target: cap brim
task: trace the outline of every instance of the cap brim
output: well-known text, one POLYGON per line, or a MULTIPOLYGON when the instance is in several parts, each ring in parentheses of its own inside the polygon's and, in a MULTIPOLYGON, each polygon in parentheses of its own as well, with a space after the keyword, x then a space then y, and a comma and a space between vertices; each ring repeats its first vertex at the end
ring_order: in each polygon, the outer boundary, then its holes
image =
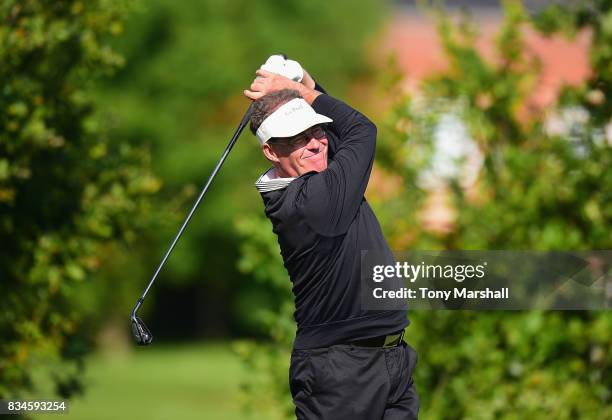
POLYGON ((294 124, 278 127, 277 129, 271 130, 268 133, 270 134, 270 138, 276 138, 289 137, 294 136, 316 125, 321 124, 329 123, 333 122, 333 120, 321 114, 315 114, 307 120, 296 121, 294 124))
POLYGON ((256 134, 261 144, 263 144, 272 138, 292 137, 315 125, 334 122, 332 119, 324 115, 316 113, 312 107, 302 98, 296 98, 283 105, 263 121, 258 129, 256 134))

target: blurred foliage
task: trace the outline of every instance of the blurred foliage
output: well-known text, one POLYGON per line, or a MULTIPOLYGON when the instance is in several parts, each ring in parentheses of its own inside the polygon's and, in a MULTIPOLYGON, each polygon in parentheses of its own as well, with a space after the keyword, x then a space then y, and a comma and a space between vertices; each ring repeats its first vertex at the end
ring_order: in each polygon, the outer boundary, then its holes
MULTIPOLYGON (((467 14, 455 20, 441 10, 435 11, 449 69, 439 76, 425 81, 420 97, 400 96, 380 131, 377 158, 388 174, 401 180, 401 191, 375 208, 393 249, 481 249, 585 250, 610 248, 611 196, 612 175, 610 168, 612 137, 610 102, 610 25, 612 14, 608 1, 592 1, 553 6, 530 18, 518 1, 504 1, 504 19, 494 43, 497 56, 492 62, 484 59, 474 46, 479 29, 467 14), (545 110, 538 109, 531 100, 541 67, 536 58, 525 53, 524 30, 530 26, 544 34, 574 34, 581 30, 591 30, 591 78, 581 87, 564 87, 557 103, 545 110), (436 172, 439 147, 440 125, 451 118, 466 132, 476 163, 467 155, 456 157, 450 164, 458 169, 443 175, 436 172), (427 214, 432 189, 442 193, 449 202, 451 229, 428 229, 421 221, 427 214), (475 177, 466 176, 470 165, 477 168, 475 177)), ((425 418, 528 418, 591 419, 612 418, 612 351, 612 315, 605 311, 544 312, 540 311, 501 312, 431 311, 411 312, 407 338, 420 354, 415 380, 425 418)), ((291 328, 291 297, 281 283, 290 281, 285 274, 272 271, 271 260, 281 264, 273 235, 265 233, 270 223, 250 221, 241 223, 244 240, 242 269, 255 274, 284 298, 271 317, 268 313, 264 323, 274 343, 266 347, 240 347, 252 363, 255 375, 250 384, 253 396, 272 396, 286 418, 292 418, 286 362, 282 367, 273 358, 288 357, 294 332, 291 328)), ((396 96, 400 88, 397 84, 390 93, 396 96)))
POLYGON ((124 62, 103 39, 118 32, 131 3, 121 0, 79 1, 5 0, 0 5, 0 176, 0 230, 2 249, 0 256, 0 282, 2 290, 0 304, 0 398, 23 397, 36 394, 35 372, 43 365, 50 364, 58 367, 51 370, 57 395, 65 397, 81 390, 80 376, 83 356, 91 349, 93 332, 74 298, 78 291, 103 264, 102 250, 114 243, 130 243, 148 222, 150 211, 149 197, 159 189, 160 183, 149 171, 149 155, 144 149, 111 138, 92 104, 90 90, 93 81, 117 68, 124 62))
POLYGON ((286 272, 275 235, 268 220, 263 217, 247 217, 238 221, 237 228, 242 240, 241 251, 242 256, 239 263, 240 270, 253 275, 254 279, 274 294, 275 300, 272 306, 267 308, 257 308, 252 315, 256 319, 258 327, 271 339, 264 342, 243 341, 235 343, 234 350, 241 356, 252 373, 242 386, 247 396, 246 411, 256 413, 265 408, 276 414, 278 418, 292 418, 294 409, 290 394, 288 392, 288 374, 290 353, 296 327, 293 317, 294 306, 291 285, 286 272))
MULTIPOLYGON (((447 195, 454 215, 450 232, 432 232, 415 226, 407 246, 412 248, 574 250, 611 248, 610 225, 612 215, 611 138, 606 125, 610 123, 610 60, 602 59, 611 41, 604 28, 612 13, 607 1, 547 9, 530 19, 518 1, 505 1, 505 16, 495 41, 497 57, 487 62, 475 48, 476 25, 467 15, 455 21, 443 13, 438 12, 439 31, 450 67, 446 73, 424 83, 422 98, 405 98, 394 107, 384 135, 382 163, 401 176, 410 195, 396 200, 421 198, 417 206, 424 207, 427 197, 422 174, 430 171, 436 158, 440 122, 450 114, 461 121, 480 158, 477 176, 471 181, 463 169, 441 180, 439 187, 447 195), (529 24, 547 34, 574 34, 583 29, 592 31, 591 63, 593 76, 582 86, 563 88, 558 103, 546 110, 538 109, 532 101, 541 66, 537 59, 525 53, 524 30, 529 24)), ((433 312, 413 312, 407 336, 421 355, 415 378, 425 413, 433 418, 606 418, 612 416, 612 383, 606 372, 612 368, 612 315, 605 311, 578 312, 433 312)), ((418 220, 423 214, 399 214, 384 223, 392 229, 406 220, 418 220)), ((453 163, 465 170, 470 164, 467 155, 453 163)), ((400 239, 402 232, 396 230, 391 236, 400 239)))

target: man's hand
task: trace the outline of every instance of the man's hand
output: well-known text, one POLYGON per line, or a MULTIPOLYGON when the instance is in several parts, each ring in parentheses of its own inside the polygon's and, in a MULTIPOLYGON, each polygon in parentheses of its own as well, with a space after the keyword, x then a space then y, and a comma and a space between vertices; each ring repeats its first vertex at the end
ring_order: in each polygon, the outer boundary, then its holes
POLYGON ((320 93, 314 90, 314 81, 306 71, 304 71, 304 77, 301 83, 293 81, 283 76, 259 68, 256 72, 257 77, 250 86, 250 90, 244 90, 244 95, 253 100, 257 100, 268 93, 284 89, 290 89, 297 90, 310 105, 320 93))
POLYGON ((315 89, 316 84, 314 80, 310 75, 304 68, 303 71, 304 75, 302 80, 301 83, 310 89, 315 89))
POLYGON ((256 100, 265 95, 272 92, 284 89, 291 89, 298 90, 300 84, 278 74, 267 71, 268 70, 259 69, 255 72, 257 76, 251 85, 249 90, 245 90, 243 94, 253 100, 256 100))

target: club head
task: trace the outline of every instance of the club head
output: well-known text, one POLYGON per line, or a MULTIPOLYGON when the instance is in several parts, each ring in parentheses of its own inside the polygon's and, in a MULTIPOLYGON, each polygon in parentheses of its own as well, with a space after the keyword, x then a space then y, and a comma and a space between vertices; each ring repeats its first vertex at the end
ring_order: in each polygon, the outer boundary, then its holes
POLYGON ((142 345, 143 346, 151 344, 153 337, 149 330, 141 319, 138 316, 134 315, 131 317, 132 327, 132 332, 135 339, 138 345, 142 345))

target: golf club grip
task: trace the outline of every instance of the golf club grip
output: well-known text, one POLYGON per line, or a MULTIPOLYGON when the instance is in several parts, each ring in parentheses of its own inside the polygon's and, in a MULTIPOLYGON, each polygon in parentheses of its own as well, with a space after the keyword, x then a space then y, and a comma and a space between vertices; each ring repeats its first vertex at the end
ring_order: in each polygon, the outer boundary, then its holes
POLYGON ((195 202, 180 228, 177 234, 164 255, 142 295, 138 300, 132 312, 133 317, 143 302, 145 297, 175 246, 187 225, 204 196, 216 175, 245 127, 248 123, 253 110, 253 101, 250 105, 245 113, 239 125, 223 153, 219 161, 212 172, 195 202))

